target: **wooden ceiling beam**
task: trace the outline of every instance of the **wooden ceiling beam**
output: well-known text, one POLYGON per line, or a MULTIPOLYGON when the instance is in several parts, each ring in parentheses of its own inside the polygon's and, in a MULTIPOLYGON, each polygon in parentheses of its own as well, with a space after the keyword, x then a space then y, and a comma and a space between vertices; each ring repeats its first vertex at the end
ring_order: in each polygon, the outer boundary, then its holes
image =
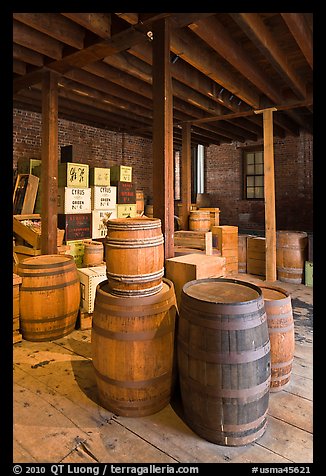
POLYGON ((13 22, 13 41, 19 45, 23 46, 44 55, 56 60, 61 60, 62 54, 63 45, 58 41, 45 35, 45 34, 35 30, 34 29, 15 20, 13 22))
POLYGON ((82 27, 72 22, 58 13, 13 13, 13 18, 18 21, 46 35, 72 47, 78 49, 82 49, 84 46, 84 41, 85 33, 82 27))
POLYGON ((13 58, 35 66, 42 67, 44 64, 44 59, 43 55, 23 46, 14 43, 13 46, 13 58))
POLYGON ((224 88, 246 103, 253 107, 259 107, 260 101, 259 94, 249 87, 247 81, 232 72, 228 69, 219 61, 217 56, 207 48, 202 47, 193 37, 191 31, 179 31, 173 30, 171 37, 171 50, 176 54, 194 67, 201 71, 205 75, 210 77, 224 88))
POLYGON ((22 61, 18 60, 14 58, 13 61, 13 72, 18 74, 21 75, 25 75, 26 73, 26 63, 22 61))
POLYGON ((287 57, 283 52, 281 46, 276 38, 264 23, 258 13, 230 13, 231 16, 263 54, 279 73, 284 80, 288 83, 300 100, 306 98, 306 85, 289 63, 287 57))
POLYGON ((312 70, 313 68, 313 34, 311 29, 306 19, 302 13, 280 13, 283 19, 289 29, 307 61, 312 70))
POLYGON ((111 13, 61 13, 61 15, 69 19, 90 31, 98 36, 103 39, 109 39, 111 35, 111 13))

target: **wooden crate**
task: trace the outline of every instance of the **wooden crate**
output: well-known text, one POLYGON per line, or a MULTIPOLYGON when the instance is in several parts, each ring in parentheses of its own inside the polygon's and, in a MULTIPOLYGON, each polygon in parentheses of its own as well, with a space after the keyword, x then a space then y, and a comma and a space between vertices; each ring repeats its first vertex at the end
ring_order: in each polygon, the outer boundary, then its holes
POLYGON ((77 214, 58 214, 58 226, 65 231, 65 238, 66 242, 69 241, 79 240, 91 238, 91 221, 92 213, 79 213, 77 214))
POLYGON ((17 163, 17 168, 18 174, 31 174, 40 178, 40 173, 41 167, 41 160, 39 159, 33 158, 19 157, 17 163))
MULTIPOLYGON (((39 214, 31 214, 27 215, 13 215, 13 231, 15 235, 28 244, 35 250, 40 250, 41 246, 41 218, 39 214)), ((57 228, 57 245, 61 246, 63 242, 65 230, 57 228)), ((34 253, 31 251, 27 251, 30 249, 26 246, 22 245, 27 249, 18 249, 17 252, 33 255, 41 253, 34 253)))
POLYGON ((250 236, 247 240, 247 273, 257 275, 265 276, 266 272, 266 241, 264 237, 256 237, 250 236))
POLYGON ((220 209, 218 208, 199 208, 200 211, 208 211, 210 212, 211 228, 211 230, 213 226, 219 226, 219 221, 220 209))
POLYGON ((77 187, 88 188, 89 186, 89 168, 88 164, 85 164, 68 162, 66 163, 60 163, 58 166, 58 187, 68 187, 79 188, 77 187))
POLYGON ((90 167, 89 172, 89 180, 90 186, 110 186, 110 168, 92 167, 90 167))
POLYGON ((115 208, 117 201, 117 186, 91 186, 91 205, 93 210, 104 210, 111 209, 115 208))
POLYGON ((136 203, 134 204, 117 204, 116 206, 117 214, 117 218, 126 218, 130 217, 131 218, 135 218, 137 215, 137 207, 136 203))
POLYGON ((83 240, 69 240, 71 241, 66 241, 66 245, 70 246, 69 247, 69 254, 73 257, 77 267, 83 267, 84 245, 85 247, 84 242, 83 240))
POLYGON ((174 283, 176 296, 179 308, 181 301, 181 292, 183 287, 188 281, 205 278, 226 276, 226 262, 225 258, 217 256, 209 256, 195 253, 182 256, 171 258, 165 260, 165 276, 174 283))
POLYGON ((29 174, 18 174, 15 185, 14 189, 13 198, 13 214, 33 214, 34 210, 35 204, 39 183, 39 178, 33 175, 29 174))
POLYGON ((102 210, 92 210, 92 239, 103 238, 105 238, 107 234, 107 228, 103 220, 109 219, 108 218, 112 219, 117 218, 117 212, 115 207, 114 209, 102 210))
POLYGON ((107 279, 106 270, 106 264, 99 266, 86 267, 80 268, 79 267, 78 272, 80 280, 81 292, 81 309, 85 312, 92 313, 94 309, 94 305, 96 290, 96 286, 103 281, 107 279))
POLYGON ((193 248, 195 249, 204 250, 207 255, 212 255, 212 232, 194 231, 180 230, 182 231, 174 231, 174 245, 177 247, 193 248))
POLYGON ((112 181, 111 183, 115 186, 117 191, 116 196, 116 203, 119 204, 132 204, 137 203, 136 198, 136 189, 135 185, 131 182, 117 181, 112 181))
POLYGON ((70 187, 58 187, 57 213, 73 214, 82 213, 91 213, 91 188, 80 187, 76 188, 70 187))
POLYGON ((111 167, 110 168, 110 177, 111 183, 121 181, 128 182, 132 182, 132 166, 116 165, 111 167))
POLYGON ((221 225, 223 226, 212 226, 213 242, 213 246, 215 245, 217 249, 221 252, 221 256, 226 258, 226 274, 229 275, 238 274, 238 226, 221 225))

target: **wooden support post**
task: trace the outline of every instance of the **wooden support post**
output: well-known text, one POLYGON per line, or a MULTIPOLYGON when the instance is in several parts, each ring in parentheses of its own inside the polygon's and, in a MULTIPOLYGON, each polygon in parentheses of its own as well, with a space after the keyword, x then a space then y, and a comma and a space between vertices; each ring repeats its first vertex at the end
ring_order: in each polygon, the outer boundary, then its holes
POLYGON ((153 25, 153 59, 152 63, 153 79, 153 203, 154 217, 160 218, 162 223, 162 230, 164 237, 165 259, 174 257, 174 204, 173 181, 173 115, 172 104, 173 98, 170 65, 170 32, 169 19, 165 19, 157 20, 153 25))
POLYGON ((181 226, 182 230, 188 230, 188 220, 190 211, 191 201, 191 127, 190 123, 184 123, 182 129, 182 149, 181 172, 181 211, 180 215, 181 221, 181 226))
POLYGON ((266 265, 266 281, 276 281, 277 277, 276 264, 276 225, 275 202, 274 160, 273 133, 273 112, 277 108, 269 108, 261 111, 254 111, 257 113, 263 113, 264 139, 264 184, 265 206, 265 221, 266 265))
POLYGON ((57 254, 57 203, 58 185, 57 181, 58 173, 58 74, 48 71, 44 73, 42 84, 42 154, 41 177, 41 222, 42 226, 41 241, 41 254, 57 254))

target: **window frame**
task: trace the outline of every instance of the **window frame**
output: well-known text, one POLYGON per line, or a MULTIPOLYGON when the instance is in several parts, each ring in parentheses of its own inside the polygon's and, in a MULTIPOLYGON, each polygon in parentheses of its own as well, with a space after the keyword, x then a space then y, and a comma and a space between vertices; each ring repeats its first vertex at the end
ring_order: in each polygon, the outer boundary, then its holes
POLYGON ((243 173, 243 199, 251 201, 260 201, 264 200, 265 195, 264 176, 264 150, 263 146, 256 146, 254 147, 250 147, 243 149, 242 153, 243 173), (247 183, 247 177, 254 177, 254 183, 252 187, 254 190, 254 197, 248 197, 248 188, 250 188, 247 183), (263 169, 262 173, 248 173, 248 165, 252 165, 255 167, 261 164, 263 169), (260 151, 262 155, 262 162, 260 163, 255 161, 255 155, 260 151), (247 159, 248 161, 248 154, 254 154, 254 160, 253 164, 248 164, 247 159), (263 190, 263 196, 257 197, 255 191, 256 187, 263 190), (262 185, 255 185, 255 177, 262 177, 262 185))

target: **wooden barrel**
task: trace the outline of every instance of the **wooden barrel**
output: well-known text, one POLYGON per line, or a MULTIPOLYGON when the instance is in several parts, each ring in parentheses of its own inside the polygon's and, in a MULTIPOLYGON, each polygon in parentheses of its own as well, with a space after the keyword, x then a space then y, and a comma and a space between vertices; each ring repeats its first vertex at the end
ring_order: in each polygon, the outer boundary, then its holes
POLYGON ((107 409, 118 415, 133 417, 145 416, 155 413, 163 408, 169 403, 172 391, 174 338, 176 301, 173 284, 170 280, 164 279, 162 290, 157 294, 140 298, 118 297, 110 293, 107 281, 100 283, 96 289, 91 337, 92 345, 92 359, 97 385, 100 404, 107 409))
POLYGON ((144 191, 139 189, 137 189, 136 192, 136 210, 137 214, 141 214, 144 213, 145 208, 145 204, 144 191))
POLYGON ((31 341, 48 341, 61 338, 74 330, 80 303, 80 282, 78 272, 73 257, 69 255, 39 255, 25 260, 19 263, 18 273, 22 278, 20 297, 20 312, 22 335, 24 339, 31 341))
POLYGON ((263 293, 267 318, 271 349, 271 385, 270 392, 276 392, 282 390, 290 383, 295 344, 293 315, 292 311, 291 298, 288 292, 281 288, 264 285, 259 285, 263 293))
POLYGON ((159 292, 162 288, 162 279, 164 272, 164 253, 163 238, 160 219, 151 219, 142 217, 136 218, 115 219, 107 221, 106 252, 106 263, 108 282, 111 293, 123 296, 147 296, 159 292))
POLYGON ((151 218, 153 218, 153 205, 151 204, 149 204, 145 206, 145 213, 146 217, 151 218))
POLYGON ((239 234, 238 237, 238 272, 241 273, 247 273, 247 238, 251 236, 252 235, 246 234, 239 234))
POLYGON ((209 211, 193 210, 191 210, 189 214, 189 230, 194 231, 201 231, 205 232, 210 231, 211 224, 210 213, 209 211))
POLYGON ((180 387, 186 422, 198 435, 214 443, 225 446, 241 446, 251 443, 262 436, 266 428, 271 373, 270 364, 270 344, 264 302, 261 289, 253 284, 238 280, 222 278, 210 278, 191 281, 184 285, 181 296, 181 307, 178 328, 178 345, 177 349, 180 387))
POLYGON ((84 240, 83 243, 84 243, 84 247, 83 264, 86 266, 97 266, 103 263, 104 257, 104 247, 102 242, 89 240, 84 240))
POLYGON ((304 262, 306 261, 308 238, 307 232, 295 231, 277 231, 276 236, 276 258, 277 274, 280 281, 298 284, 303 283, 304 269, 304 262))

